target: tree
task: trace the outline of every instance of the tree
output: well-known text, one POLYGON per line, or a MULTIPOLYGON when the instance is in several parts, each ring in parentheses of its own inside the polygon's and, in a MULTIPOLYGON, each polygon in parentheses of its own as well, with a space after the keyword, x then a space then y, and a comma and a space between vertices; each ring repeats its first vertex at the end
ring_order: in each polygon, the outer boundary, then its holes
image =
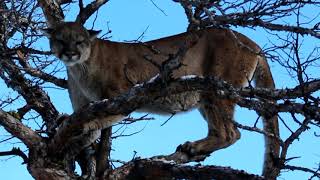
MULTIPOLYGON (((320 177, 319 170, 312 167, 295 166, 291 164, 292 160, 297 158, 287 155, 292 143, 298 140, 303 132, 316 130, 319 125, 319 101, 318 92, 320 88, 317 71, 317 62, 319 55, 317 44, 319 37, 319 17, 305 15, 309 9, 319 10, 319 2, 310 0, 306 1, 297 0, 261 1, 227 1, 209 0, 205 1, 173 0, 183 7, 189 23, 188 31, 209 27, 220 28, 233 28, 240 27, 257 29, 262 28, 273 37, 264 49, 264 53, 270 61, 274 61, 288 72, 295 84, 283 89, 265 89, 253 88, 249 81, 249 87, 240 89, 231 87, 228 83, 222 81, 215 77, 196 77, 167 81, 173 68, 178 68, 163 64, 163 70, 157 80, 132 88, 129 92, 105 101, 93 102, 81 110, 70 115, 62 115, 52 101, 52 94, 48 94, 46 86, 50 85, 56 88, 67 88, 67 82, 62 76, 63 66, 52 56, 50 51, 41 50, 38 42, 42 40, 43 35, 39 30, 48 26, 53 26, 64 19, 67 7, 80 7, 76 19, 84 24, 89 18, 102 7, 108 5, 108 0, 98 0, 90 2, 86 5, 80 0, 76 2, 68 0, 55 0, 21 1, 5 0, 0 3, 1 18, 0 31, 0 77, 7 86, 8 96, 1 100, 0 123, 12 137, 5 139, 9 141, 14 137, 27 146, 27 152, 17 148, 0 153, 1 156, 15 155, 21 157, 26 164, 31 175, 37 179, 75 179, 79 178, 74 169, 74 162, 78 161, 82 166, 83 178, 93 179, 97 178, 104 179, 173 179, 264 179, 263 177, 227 167, 213 166, 182 165, 153 159, 135 158, 116 168, 111 166, 114 161, 110 159, 111 139, 111 132, 110 128, 113 124, 106 125, 100 140, 87 136, 87 125, 95 119, 113 114, 119 114, 128 115, 140 106, 154 100, 161 93, 171 94, 194 90, 224 92, 219 94, 219 98, 234 98, 239 106, 254 110, 257 114, 266 113, 276 114, 280 113, 279 118, 284 127, 281 131, 291 131, 287 137, 276 137, 281 145, 281 154, 277 161, 276 165, 282 172, 286 170, 303 171, 310 174, 311 178, 320 177), (95 153, 88 157, 79 154, 84 149, 82 145, 84 141, 94 143, 93 148, 95 153), (266 101, 258 101, 258 99, 266 99, 277 100, 277 104, 266 101), (302 52, 304 45, 308 44, 309 52, 302 52), (31 128, 26 125, 31 122, 38 125, 31 128)), ((255 125, 249 126, 237 123, 239 128, 272 137, 255 125)), ((119 123, 130 124, 140 120, 151 120, 147 117, 128 118, 119 123)), ((173 57, 170 62, 177 60, 181 54, 177 53, 173 57)), ((152 1, 160 11, 165 11, 157 6, 156 2, 152 1)))

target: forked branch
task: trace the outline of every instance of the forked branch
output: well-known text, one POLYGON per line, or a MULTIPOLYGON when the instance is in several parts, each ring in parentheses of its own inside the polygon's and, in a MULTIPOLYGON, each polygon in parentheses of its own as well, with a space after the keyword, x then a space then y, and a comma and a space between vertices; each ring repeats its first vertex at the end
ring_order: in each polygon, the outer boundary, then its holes
POLYGON ((80 24, 84 24, 89 17, 93 14, 103 5, 109 1, 110 0, 96 0, 92 2, 85 7, 83 7, 83 3, 82 0, 79 0, 79 7, 80 11, 76 19, 76 22, 79 22, 80 24))

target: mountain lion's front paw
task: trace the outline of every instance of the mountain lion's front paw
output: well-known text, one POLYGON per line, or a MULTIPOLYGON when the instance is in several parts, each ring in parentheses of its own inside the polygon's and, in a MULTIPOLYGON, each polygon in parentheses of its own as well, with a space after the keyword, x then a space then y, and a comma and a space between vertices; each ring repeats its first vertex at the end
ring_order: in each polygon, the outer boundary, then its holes
POLYGON ((196 147, 194 147, 195 144, 189 141, 185 142, 184 144, 180 144, 176 149, 176 152, 179 152, 187 154, 190 157, 195 156, 197 153, 196 147))
POLYGON ((188 159, 187 162, 195 161, 196 162, 202 161, 207 157, 211 154, 210 153, 206 153, 199 150, 198 144, 194 142, 190 142, 188 141, 183 144, 178 146, 176 150, 175 154, 184 154, 184 159, 188 159))
POLYGON ((170 161, 173 161, 177 163, 178 163, 199 162, 204 160, 205 158, 209 156, 212 151, 204 151, 206 150, 202 148, 203 143, 202 141, 190 142, 188 141, 181 145, 180 145, 176 148, 176 152, 169 155, 161 156, 156 156, 151 159, 155 159, 164 160, 170 161))

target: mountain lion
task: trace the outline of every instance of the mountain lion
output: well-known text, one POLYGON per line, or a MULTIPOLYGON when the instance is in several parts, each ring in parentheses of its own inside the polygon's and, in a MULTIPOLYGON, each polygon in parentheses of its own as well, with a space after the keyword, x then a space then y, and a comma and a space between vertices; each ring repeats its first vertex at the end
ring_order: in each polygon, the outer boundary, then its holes
MULTIPOLYGON (((225 29, 212 28, 193 32, 189 32, 143 43, 125 43, 113 42, 96 38, 98 31, 88 30, 74 22, 64 22, 46 30, 45 33, 50 40, 50 46, 53 53, 66 65, 67 69, 70 96, 74 111, 91 102, 113 97, 127 91, 135 84, 146 81, 158 74, 160 69, 153 63, 160 65, 179 50, 187 41, 191 41, 191 45, 182 58, 183 66, 173 71, 173 76, 177 78, 186 75, 209 76, 216 76, 230 83, 235 87, 247 86, 249 80, 254 79, 256 87, 274 88, 274 82, 268 65, 264 57, 260 54, 261 50, 253 41, 239 33, 225 29)), ((165 157, 182 163, 194 160, 201 160, 210 153, 216 150, 230 146, 240 138, 240 133, 233 123, 233 119, 235 104, 232 100, 215 97, 214 93, 205 93, 196 91, 162 97, 140 109, 142 111, 163 114, 170 114, 182 111, 187 111, 197 107, 208 124, 208 134, 206 138, 193 142, 188 142, 178 147, 176 152, 165 157)), ((275 139, 266 136, 266 147, 264 169, 263 175, 268 176, 278 172, 271 167, 279 155, 279 144, 275 139)), ((277 116, 264 118, 264 128, 267 133, 279 136, 277 116)), ((114 116, 104 119, 110 123, 121 121, 123 116, 114 116)))

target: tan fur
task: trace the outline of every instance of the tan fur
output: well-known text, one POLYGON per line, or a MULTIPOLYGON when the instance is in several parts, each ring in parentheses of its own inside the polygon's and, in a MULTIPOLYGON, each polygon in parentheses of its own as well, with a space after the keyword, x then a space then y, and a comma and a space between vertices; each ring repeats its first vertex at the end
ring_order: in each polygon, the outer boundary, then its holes
MULTIPOLYGON (((237 87, 241 87, 247 84, 256 70, 255 77, 257 86, 262 87, 274 88, 273 80, 268 65, 263 57, 256 54, 262 50, 255 43, 243 35, 233 31, 224 29, 208 29, 190 33, 185 33, 144 43, 120 43, 97 39, 86 30, 78 24, 69 22, 59 25, 49 33, 51 48, 56 55, 63 60, 67 67, 70 97, 75 111, 89 102, 113 97, 125 92, 136 83, 140 83, 150 79, 159 72, 158 68, 145 59, 150 59, 160 65, 163 61, 168 59, 169 55, 177 53, 178 49, 185 44, 191 44, 182 61, 184 66, 174 71, 174 77, 190 75, 206 76, 210 75, 219 77, 237 87), (69 52, 71 62, 64 55, 60 55, 62 51, 69 52), (83 39, 83 44, 78 46, 75 42, 83 39), (78 57, 82 61, 77 63, 74 57, 78 57), (56 38, 60 38, 57 42, 56 38)), ((211 93, 190 92, 161 98, 153 103, 141 108, 140 111, 152 112, 162 114, 168 114, 198 108, 208 123, 208 137, 194 142, 188 142, 179 147, 179 151, 187 154, 188 158, 212 152, 216 150, 230 146, 240 138, 240 134, 233 122, 233 118, 235 103, 230 100, 217 98, 211 93)), ((267 156, 273 151, 273 156, 277 157, 279 153, 279 144, 272 144, 268 141, 266 149, 267 156)), ((278 135, 277 118, 265 123, 265 128, 275 128, 265 130, 278 135)), ((188 162, 187 158, 174 159, 179 162, 188 162)), ((108 123, 118 121, 120 116, 114 119, 108 119, 108 123)), ((272 158, 267 157, 268 161, 272 158)))

